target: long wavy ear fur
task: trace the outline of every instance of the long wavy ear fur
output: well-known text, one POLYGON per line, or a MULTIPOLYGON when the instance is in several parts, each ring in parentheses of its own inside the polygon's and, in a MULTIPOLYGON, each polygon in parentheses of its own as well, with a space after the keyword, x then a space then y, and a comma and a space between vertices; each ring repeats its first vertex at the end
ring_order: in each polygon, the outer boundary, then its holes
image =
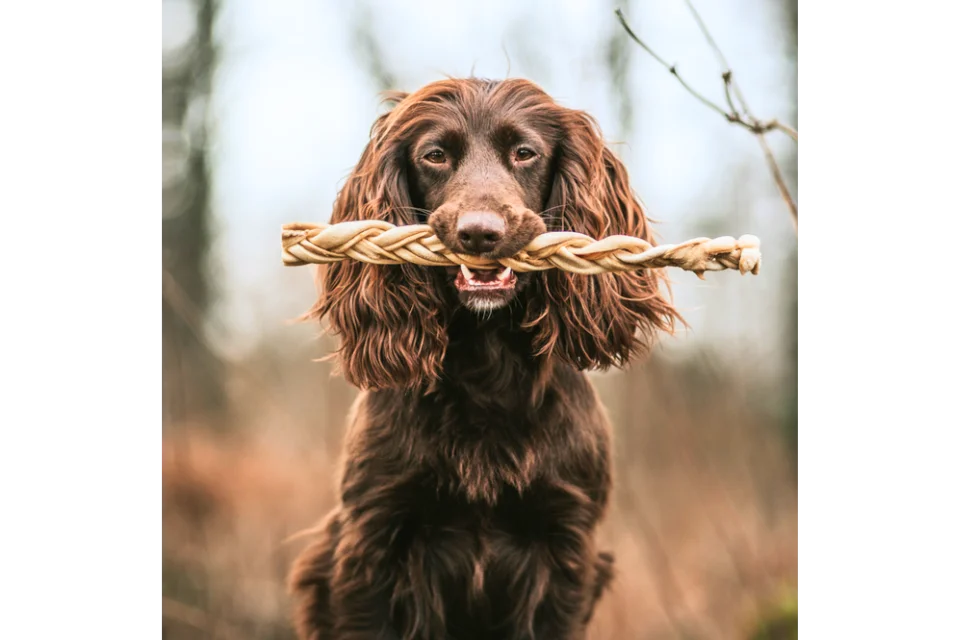
MULTIPOLYGON (((363 389, 408 388, 426 385, 438 377, 447 341, 440 314, 442 307, 426 269, 415 265, 372 265, 350 260, 321 267, 318 273, 319 297, 306 318, 327 321, 333 333, 341 339, 335 355, 340 371, 349 382, 363 389)), ((389 132, 390 116, 390 111, 377 119, 371 133, 371 139, 336 200, 331 218, 332 223, 362 219, 382 219, 398 225, 413 223, 406 171, 406 150, 389 132)), ((387 98, 395 102, 404 96, 399 94, 387 98)))
MULTIPOLYGON (((585 276, 550 270, 540 280, 538 292, 528 310, 525 324, 536 331, 535 345, 540 353, 551 353, 579 369, 600 369, 624 365, 634 357, 646 355, 658 330, 671 331, 680 317, 660 289, 662 274, 657 270, 585 276)), ((654 244, 653 235, 640 202, 631 190, 625 166, 605 145, 595 121, 585 112, 563 109, 561 113, 564 135, 559 145, 552 193, 547 205, 550 210, 559 211, 565 229, 584 233, 596 238, 618 234, 640 237, 654 244)))

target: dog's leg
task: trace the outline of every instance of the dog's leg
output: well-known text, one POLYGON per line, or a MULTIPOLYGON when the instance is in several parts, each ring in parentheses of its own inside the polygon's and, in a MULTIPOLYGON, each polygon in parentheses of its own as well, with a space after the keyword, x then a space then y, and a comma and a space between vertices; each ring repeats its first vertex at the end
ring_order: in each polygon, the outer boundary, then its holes
POLYGON ((331 607, 335 613, 332 638, 336 640, 400 640, 401 636, 391 620, 391 593, 396 581, 392 571, 386 569, 386 564, 376 561, 378 555, 386 555, 390 543, 382 537, 369 537, 363 542, 365 549, 361 550, 357 548, 356 532, 347 531, 337 554, 331 582, 331 607), (369 548, 379 547, 380 554, 371 554, 369 548))
MULTIPOLYGON (((482 589, 482 574, 478 574, 476 562, 479 555, 474 528, 458 519, 458 509, 419 509, 400 500, 385 500, 376 504, 366 503, 364 511, 349 518, 342 532, 332 584, 332 602, 336 617, 337 638, 402 638, 406 640, 445 640, 449 639, 447 623, 454 622, 460 625, 457 635, 464 633, 463 603, 468 591, 475 594, 482 589)), ((467 636, 472 638, 477 629, 470 628, 467 636)))
MULTIPOLYGON (((583 564, 581 559, 574 559, 580 554, 570 547, 563 551, 568 556, 568 562, 579 564, 587 570, 582 572, 574 571, 556 571, 551 575, 550 586, 546 592, 546 596, 537 611, 537 622, 534 640, 558 639, 571 640, 581 640, 585 637, 587 625, 592 618, 597 603, 613 577, 613 555, 607 552, 601 552, 595 555, 592 566, 583 564)), ((553 548, 552 553, 557 554, 559 549, 553 548)), ((567 568, 578 565, 568 563, 567 568)))
POLYGON ((555 546, 550 552, 553 558, 549 581, 544 597, 536 612, 533 640, 584 640, 593 602, 596 567, 588 558, 590 554, 587 548, 578 549, 571 546, 561 550, 555 546))
POLYGON ((549 577, 535 613, 533 640, 583 640, 596 603, 612 575, 612 555, 596 552, 594 539, 597 514, 594 504, 584 498, 583 493, 574 487, 560 484, 542 494, 543 503, 554 525, 539 540, 535 559, 541 571, 547 570, 549 577))
POLYGON ((384 594, 361 586, 364 582, 359 572, 343 572, 343 560, 338 561, 338 548, 343 535, 343 514, 337 511, 330 515, 321 527, 321 537, 300 554, 291 573, 290 590, 298 600, 295 611, 295 627, 300 640, 400 640, 400 636, 389 626, 388 601, 384 594))
POLYGON ((332 637, 333 618, 330 606, 330 582, 332 577, 334 564, 334 554, 339 538, 341 525, 338 511, 333 511, 321 527, 321 537, 302 552, 297 559, 290 574, 289 588, 296 601, 294 620, 297 635, 302 640, 325 640, 332 637))
POLYGON ((335 556, 335 565, 331 585, 331 603, 335 614, 334 637, 339 640, 441 640, 446 637, 443 613, 444 569, 461 560, 452 550, 461 546, 444 541, 442 532, 428 537, 419 524, 421 518, 398 500, 386 500, 381 503, 365 503, 362 511, 353 511, 346 520, 335 556))

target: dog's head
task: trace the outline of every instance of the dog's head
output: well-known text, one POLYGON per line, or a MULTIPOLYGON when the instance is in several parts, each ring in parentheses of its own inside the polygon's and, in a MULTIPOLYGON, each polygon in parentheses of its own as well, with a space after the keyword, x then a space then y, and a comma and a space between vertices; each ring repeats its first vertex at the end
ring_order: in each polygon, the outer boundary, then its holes
MULTIPOLYGON (((540 233, 566 229, 599 238, 616 233, 653 240, 642 206, 630 189, 624 165, 606 147, 594 120, 584 112, 562 107, 535 84, 524 80, 450 80, 437 81, 411 94, 393 94, 394 107, 375 121, 370 141, 336 201, 331 223, 363 219, 382 219, 398 225, 428 222, 444 244, 457 252, 495 258, 514 255, 540 233)), ((412 387, 427 383, 438 377, 447 343, 446 325, 454 313, 513 314, 520 330, 531 331, 536 354, 553 356, 582 370, 623 364, 635 354, 646 350, 656 330, 672 328, 676 313, 659 289, 660 275, 655 271, 580 276, 556 270, 518 274, 504 268, 491 270, 445 269, 412 265, 380 266, 347 261, 320 268, 320 297, 310 316, 327 319, 341 339, 339 362, 347 379, 362 388, 412 387)))

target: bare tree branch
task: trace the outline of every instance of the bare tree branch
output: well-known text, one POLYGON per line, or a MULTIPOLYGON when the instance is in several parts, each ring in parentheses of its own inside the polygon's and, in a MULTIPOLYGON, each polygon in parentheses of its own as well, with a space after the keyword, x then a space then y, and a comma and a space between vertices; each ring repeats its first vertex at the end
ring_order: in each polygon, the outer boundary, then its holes
POLYGON ((733 72, 721 50, 691 0, 684 1, 723 68, 722 78, 727 109, 710 100, 696 90, 681 77, 675 64, 669 64, 638 36, 628 24, 621 10, 617 9, 615 13, 627 34, 662 66, 670 72, 690 94, 707 107, 723 116, 729 122, 741 126, 757 136, 774 180, 781 196, 790 210, 795 231, 798 223, 798 211, 796 203, 790 193, 778 164, 764 135, 775 130, 783 132, 798 143, 798 131, 776 119, 763 121, 755 117, 750 110, 738 85, 733 78, 733 72))
POLYGON ((676 64, 669 64, 646 44, 643 40, 639 38, 626 21, 621 10, 617 9, 615 13, 629 36, 680 82, 687 91, 707 107, 717 112, 730 122, 742 126, 755 134, 764 134, 776 129, 784 132, 796 141, 798 131, 776 120, 762 121, 753 117, 742 98, 742 94, 733 79, 732 71, 728 69, 723 74, 725 92, 729 109, 725 109, 707 98, 695 89, 679 75, 676 64), (735 106, 729 94, 732 87, 741 105, 740 110, 735 106))
MULTIPOLYGON (((730 98, 729 89, 732 87, 744 113, 750 120, 756 120, 746 102, 743 94, 738 85, 733 78, 732 71, 728 62, 699 13, 696 9, 691 0, 683 0, 692 14, 702 33, 710 45, 724 70, 723 76, 728 103, 733 114, 739 111, 734 107, 730 98)), ((795 141, 799 140, 796 130, 774 119, 767 121, 761 128, 760 134, 775 129, 779 129, 791 137, 795 141)))

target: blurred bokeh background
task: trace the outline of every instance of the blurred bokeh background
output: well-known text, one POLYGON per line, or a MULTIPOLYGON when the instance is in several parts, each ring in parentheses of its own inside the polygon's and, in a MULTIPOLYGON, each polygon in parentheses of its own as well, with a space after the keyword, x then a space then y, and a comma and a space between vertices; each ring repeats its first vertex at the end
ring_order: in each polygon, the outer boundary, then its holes
MULTIPOLYGON (((670 273, 676 303, 691 327, 663 340, 649 362, 625 371, 593 375, 615 424, 616 487, 612 509, 600 535, 617 556, 619 575, 592 625, 592 639, 796 638, 797 522, 797 236, 754 136, 699 103, 624 33, 613 12, 620 7, 640 36, 701 92, 723 105, 722 71, 684 1, 393 2, 309 0, 163 0, 163 625, 165 638, 292 638, 284 582, 291 561, 304 542, 289 536, 316 523, 332 505, 344 416, 356 393, 320 359, 331 347, 316 326, 291 323, 313 302, 312 270, 282 268, 278 241, 282 223, 327 221, 335 194, 365 145, 382 89, 412 90, 441 76, 528 77, 566 105, 592 112, 627 167, 663 242, 750 232, 761 237, 764 260, 760 275, 670 273)), ((796 124, 796 0, 702 0, 695 5, 725 54, 754 113, 796 124)), ((796 144, 784 135, 767 138, 796 198, 796 144)))

